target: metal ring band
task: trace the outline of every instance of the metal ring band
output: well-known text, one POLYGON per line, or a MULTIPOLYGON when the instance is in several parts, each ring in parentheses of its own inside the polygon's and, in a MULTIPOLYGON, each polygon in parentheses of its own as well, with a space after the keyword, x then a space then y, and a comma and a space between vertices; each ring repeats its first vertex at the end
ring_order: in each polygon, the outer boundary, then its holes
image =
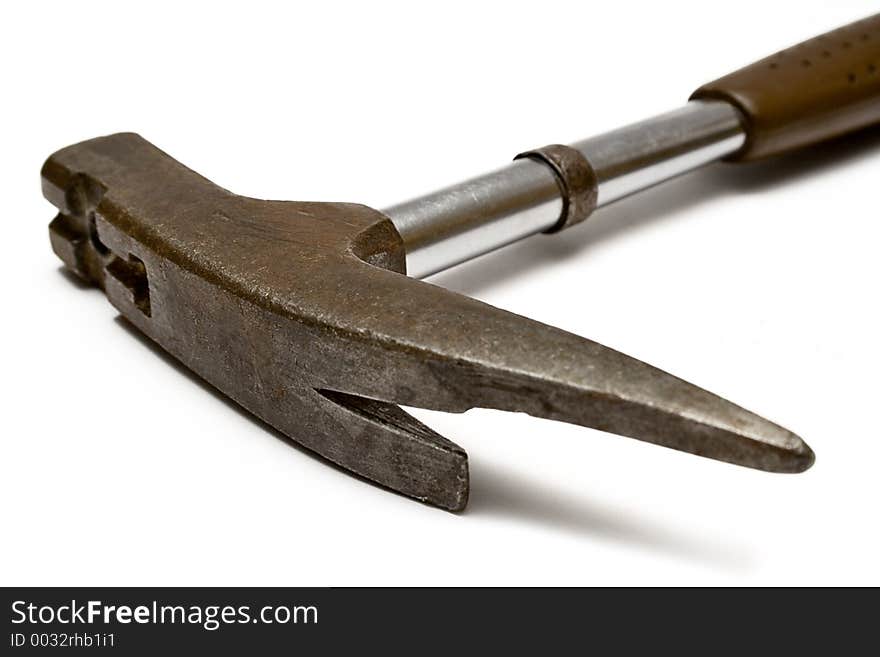
POLYGON ((546 163, 553 169, 562 194, 563 208, 558 222, 543 232, 554 233, 583 221, 590 215, 597 205, 598 193, 598 180, 593 167, 580 151, 565 145, 554 144, 518 154, 514 159, 528 158, 546 163))

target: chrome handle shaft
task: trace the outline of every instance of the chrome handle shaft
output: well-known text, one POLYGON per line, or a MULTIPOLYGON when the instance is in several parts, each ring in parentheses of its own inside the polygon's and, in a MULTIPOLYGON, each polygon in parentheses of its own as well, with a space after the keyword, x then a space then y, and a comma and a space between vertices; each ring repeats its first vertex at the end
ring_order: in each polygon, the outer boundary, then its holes
MULTIPOLYGON (((408 274, 421 278, 550 228, 559 221, 563 203, 555 173, 547 164, 530 159, 521 159, 495 171, 383 210, 397 227, 406 245, 408 274)), ((590 162, 598 179, 598 208, 736 152, 746 141, 739 111, 723 101, 691 101, 682 108, 573 144, 590 162)))

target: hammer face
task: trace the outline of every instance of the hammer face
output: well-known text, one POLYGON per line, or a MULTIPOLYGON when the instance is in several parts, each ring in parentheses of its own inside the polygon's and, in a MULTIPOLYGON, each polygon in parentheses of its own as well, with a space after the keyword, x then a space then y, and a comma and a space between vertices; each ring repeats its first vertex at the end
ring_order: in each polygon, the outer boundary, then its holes
POLYGON ((777 472, 798 472, 812 464, 812 451, 793 433, 673 376, 599 344, 403 275, 405 270, 403 242, 389 219, 374 210, 355 204, 264 201, 234 195, 197 175, 135 134, 118 134, 73 145, 52 155, 42 169, 44 195, 61 210, 49 228, 53 247, 67 266, 102 289, 123 316, 209 383, 287 436, 348 470, 409 496, 447 509, 460 510, 467 502, 468 472, 466 452, 394 406, 399 404, 456 412, 478 407, 518 411, 611 432, 724 461, 777 472))

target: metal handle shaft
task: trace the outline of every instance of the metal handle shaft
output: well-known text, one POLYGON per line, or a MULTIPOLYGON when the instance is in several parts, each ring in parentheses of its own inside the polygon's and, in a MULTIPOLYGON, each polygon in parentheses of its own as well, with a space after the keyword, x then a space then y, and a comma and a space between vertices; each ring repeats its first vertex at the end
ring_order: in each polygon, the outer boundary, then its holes
MULTIPOLYGON (((521 159, 495 171, 384 210, 400 232, 406 246, 408 271, 411 276, 424 277, 534 234, 548 230, 557 224, 564 207, 556 173, 546 164, 530 159, 521 159)), ((733 153, 743 146, 745 139, 740 114, 733 106, 721 101, 691 101, 683 108, 573 144, 588 160, 598 179, 597 208, 733 153)))

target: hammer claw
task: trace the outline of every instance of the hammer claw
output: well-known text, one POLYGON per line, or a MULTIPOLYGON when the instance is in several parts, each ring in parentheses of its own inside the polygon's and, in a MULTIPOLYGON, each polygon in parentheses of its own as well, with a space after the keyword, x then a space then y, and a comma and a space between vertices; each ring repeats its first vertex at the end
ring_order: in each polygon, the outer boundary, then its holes
POLYGON ((813 452, 798 436, 736 405, 654 367, 595 342, 432 285, 387 271, 359 272, 360 295, 370 295, 337 316, 339 328, 361 327, 362 344, 350 344, 340 351, 358 361, 341 360, 336 384, 350 392, 416 407, 459 412, 475 407, 524 412, 533 416, 585 426, 732 463, 774 472, 799 472, 812 465, 813 452))
POLYGON ((329 439, 342 447, 340 454, 328 454, 325 443, 319 451, 335 462, 375 482, 409 496, 439 507, 454 511, 462 510, 467 504, 469 484, 467 455, 463 449, 438 434, 395 405, 361 397, 330 391, 317 391, 333 405, 326 410, 338 423, 329 439))

